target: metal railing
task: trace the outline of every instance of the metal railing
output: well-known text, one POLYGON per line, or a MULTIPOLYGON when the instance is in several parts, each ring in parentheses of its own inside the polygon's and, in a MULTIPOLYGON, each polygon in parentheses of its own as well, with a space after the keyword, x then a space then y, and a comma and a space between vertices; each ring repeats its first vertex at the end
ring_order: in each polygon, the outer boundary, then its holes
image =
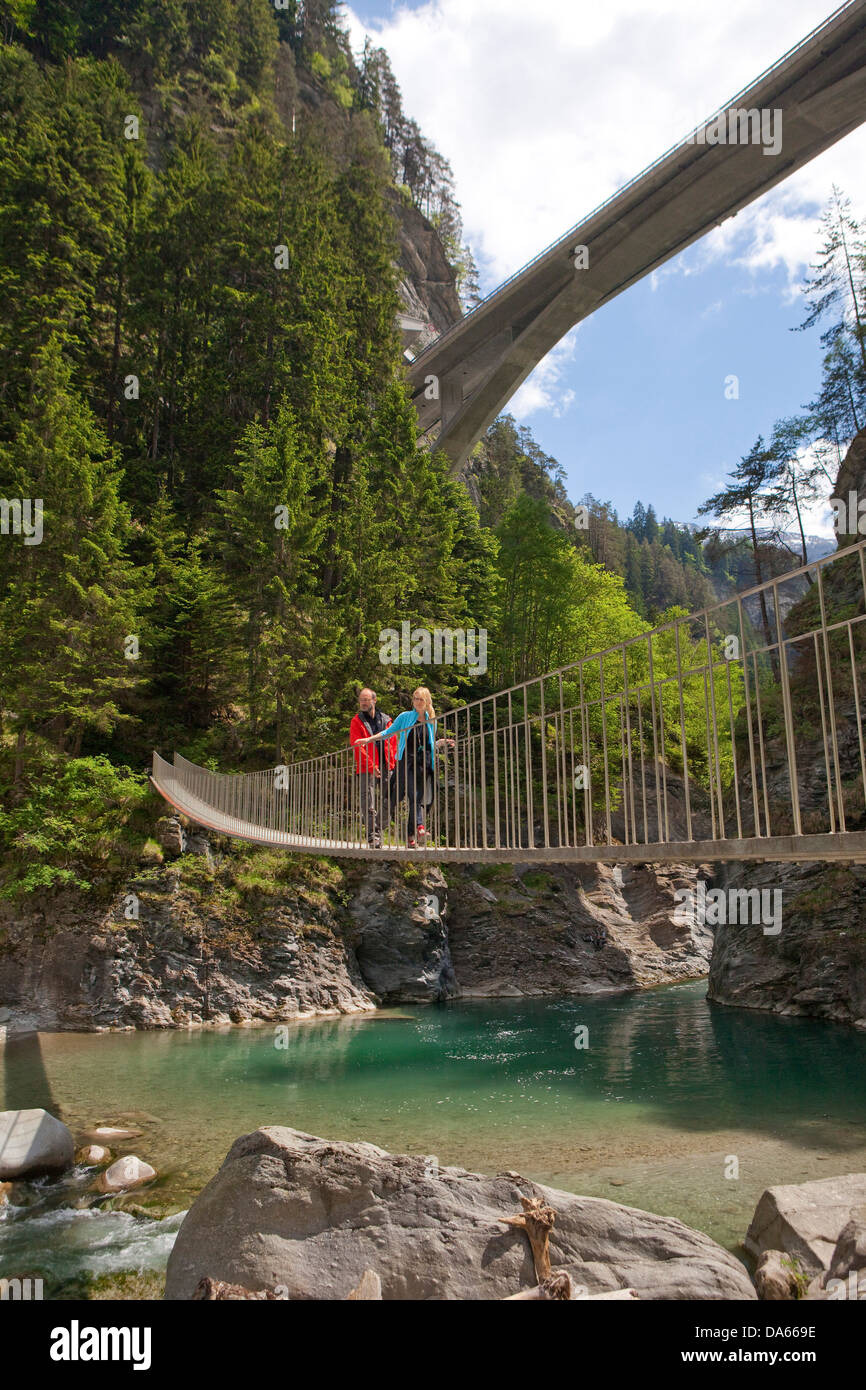
MULTIPOLYGON (((866 673, 866 540, 692 614, 680 616, 554 671, 448 711, 437 719, 435 767, 416 791, 427 833, 423 854, 436 859, 583 859, 866 858, 866 768, 861 681, 866 673)), ((348 747, 280 768, 244 774, 211 772, 175 755, 173 766, 154 753, 152 781, 159 792, 195 822, 241 839, 322 853, 401 857, 410 850, 405 758, 396 787, 378 743, 382 775, 367 782, 357 774, 356 751, 348 747)))

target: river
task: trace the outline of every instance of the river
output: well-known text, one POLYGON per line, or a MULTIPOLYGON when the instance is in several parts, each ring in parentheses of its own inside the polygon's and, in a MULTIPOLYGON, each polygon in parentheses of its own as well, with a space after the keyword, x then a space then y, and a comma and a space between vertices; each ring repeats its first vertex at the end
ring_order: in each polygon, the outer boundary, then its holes
POLYGON ((89 1191, 94 1172, 79 1169, 60 1182, 45 1180, 15 1188, 15 1204, 0 1208, 0 1274, 45 1273, 51 1296, 61 1295, 73 1280, 120 1270, 163 1270, 180 1218, 148 1219, 139 1208, 158 1201, 158 1212, 181 1212, 218 1168, 235 1137, 261 1125, 287 1125, 325 1137, 368 1141, 479 1171, 516 1170, 537 1181, 678 1217, 737 1252, 758 1198, 767 1186, 866 1170, 866 1036, 835 1025, 720 1008, 707 1003, 705 981, 614 997, 464 1001, 262 1028, 101 1034, 33 1034, 0 1048, 0 1072, 6 1108, 43 1106, 64 1120, 77 1136, 99 1124, 127 1125, 142 1132, 114 1152, 134 1152, 158 1169, 159 1183, 109 1207, 89 1191))

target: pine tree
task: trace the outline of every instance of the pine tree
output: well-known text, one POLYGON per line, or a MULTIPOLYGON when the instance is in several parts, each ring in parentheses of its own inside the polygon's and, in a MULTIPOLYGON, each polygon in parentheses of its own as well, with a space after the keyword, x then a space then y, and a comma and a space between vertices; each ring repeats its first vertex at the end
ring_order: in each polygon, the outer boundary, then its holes
MULTIPOLYGON (((709 515, 720 518, 734 519, 745 510, 748 520, 756 583, 760 586, 764 579, 761 549, 757 532, 758 518, 765 509, 770 489, 776 481, 778 474, 778 464, 771 451, 765 447, 763 438, 759 436, 752 448, 729 475, 731 481, 726 487, 703 503, 698 510, 698 515, 709 515)), ((767 646, 771 645, 771 632, 764 591, 760 595, 763 628, 767 646)))
POLYGON ((12 712, 20 750, 32 734, 49 739, 59 751, 78 756, 88 733, 107 735, 125 717, 121 701, 147 667, 147 651, 140 651, 139 661, 127 659, 129 640, 140 633, 138 614, 146 599, 146 572, 135 571, 126 553, 131 533, 130 515, 119 496, 120 476, 115 455, 88 408, 71 389, 71 370, 62 358, 60 340, 54 336, 36 358, 28 411, 19 416, 11 442, 0 447, 0 475, 4 495, 43 500, 43 536, 39 544, 3 541, 0 577, 0 667, 3 671, 3 705, 12 712))
POLYGON ((316 561, 324 531, 325 459, 306 448, 289 405, 283 404, 269 428, 255 423, 246 429, 238 453, 236 486, 217 490, 220 517, 218 538, 232 589, 243 611, 243 635, 246 670, 246 697, 253 739, 273 727, 276 763, 282 763, 288 732, 285 719, 287 709, 298 710, 315 685, 317 671, 329 665, 332 626, 316 591, 316 561))

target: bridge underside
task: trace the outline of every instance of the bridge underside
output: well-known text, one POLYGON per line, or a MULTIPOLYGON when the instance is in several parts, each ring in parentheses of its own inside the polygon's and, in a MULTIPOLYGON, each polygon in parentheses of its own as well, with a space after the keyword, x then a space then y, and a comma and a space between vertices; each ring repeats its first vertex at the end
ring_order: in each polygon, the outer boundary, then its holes
POLYGON ((827 861, 866 862, 866 831, 734 839, 683 841, 660 843, 528 847, 517 845, 411 849, 397 845, 374 850, 363 841, 305 837, 268 828, 223 815, 195 796, 164 771, 150 777, 156 791, 180 812, 204 828, 252 843, 280 848, 296 853, 384 861, 470 862, 571 863, 596 862, 619 863, 706 863, 728 861, 810 862, 827 861))
POLYGON ((413 362, 408 373, 421 433, 436 440, 458 472, 473 447, 530 373, 572 327, 814 158, 866 120, 866 5, 859 0, 824 24, 730 104, 726 111, 781 112, 781 149, 770 155, 760 143, 681 143, 538 257, 427 348, 413 362), (573 259, 576 246, 586 249, 586 263, 573 259))

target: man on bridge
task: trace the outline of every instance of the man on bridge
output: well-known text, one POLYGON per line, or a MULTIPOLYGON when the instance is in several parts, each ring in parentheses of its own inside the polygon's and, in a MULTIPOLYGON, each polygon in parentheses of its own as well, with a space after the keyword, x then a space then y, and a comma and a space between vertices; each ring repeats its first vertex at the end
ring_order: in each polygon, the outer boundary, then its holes
MULTIPOLYGON (((382 732, 391 725, 391 719, 376 708, 376 693, 371 688, 363 688, 359 695, 359 710, 353 718, 350 727, 350 742, 354 748, 356 772, 359 778, 360 806, 366 821, 367 839, 371 848, 381 848, 381 818, 378 811, 383 807, 390 814, 390 795, 389 778, 382 779, 382 767, 378 743, 357 747, 359 742, 382 732)), ((389 738, 383 742, 388 771, 394 767, 396 754, 395 741, 389 738)))

